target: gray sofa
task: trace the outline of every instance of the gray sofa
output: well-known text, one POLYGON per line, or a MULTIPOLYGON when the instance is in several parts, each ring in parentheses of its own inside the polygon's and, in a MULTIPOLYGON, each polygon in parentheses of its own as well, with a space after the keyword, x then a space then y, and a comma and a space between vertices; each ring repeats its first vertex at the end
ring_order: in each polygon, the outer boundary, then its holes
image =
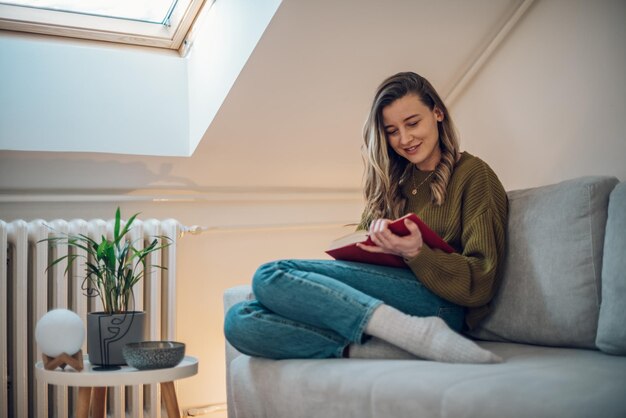
MULTIPOLYGON (((509 192, 510 209, 507 256, 501 286, 493 304, 493 313, 471 335, 480 345, 503 357, 504 363, 493 365, 449 364, 418 360, 394 360, 384 359, 270 360, 243 355, 227 344, 227 381, 230 418, 365 417, 391 418, 396 417, 626 417, 626 184, 610 177, 583 177, 553 185, 509 192)), ((248 285, 227 290, 224 296, 225 308, 251 296, 248 285)))

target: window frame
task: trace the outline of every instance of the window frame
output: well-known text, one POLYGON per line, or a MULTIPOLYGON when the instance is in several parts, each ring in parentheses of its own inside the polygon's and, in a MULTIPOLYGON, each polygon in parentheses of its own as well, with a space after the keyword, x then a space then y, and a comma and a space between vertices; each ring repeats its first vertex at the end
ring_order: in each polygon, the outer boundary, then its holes
POLYGON ((184 55, 190 43, 187 35, 203 9, 208 8, 213 4, 214 0, 179 0, 170 17, 168 25, 116 18, 36 8, 0 3, 0 30, 5 30, 84 39, 153 47, 177 50, 184 55))

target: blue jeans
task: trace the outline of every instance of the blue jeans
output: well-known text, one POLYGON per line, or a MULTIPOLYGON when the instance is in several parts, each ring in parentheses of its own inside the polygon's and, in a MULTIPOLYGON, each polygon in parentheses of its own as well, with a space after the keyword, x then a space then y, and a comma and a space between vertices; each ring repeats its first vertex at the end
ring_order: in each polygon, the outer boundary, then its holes
POLYGON ((252 286, 256 300, 250 300, 239 303, 230 308, 226 315, 224 327, 226 339, 241 352, 249 355, 276 359, 297 358, 318 358, 341 357, 346 346, 352 343, 362 343, 365 339, 364 330, 374 309, 384 303, 413 316, 440 316, 453 329, 461 331, 464 320, 464 308, 443 299, 433 293, 419 282, 411 270, 335 260, 282 260, 262 265, 254 275, 252 286))

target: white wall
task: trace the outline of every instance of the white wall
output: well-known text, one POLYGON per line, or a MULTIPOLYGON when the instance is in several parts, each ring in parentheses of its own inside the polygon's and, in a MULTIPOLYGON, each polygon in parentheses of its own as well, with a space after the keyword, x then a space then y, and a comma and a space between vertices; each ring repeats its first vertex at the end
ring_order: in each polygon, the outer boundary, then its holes
POLYGON ((200 23, 203 29, 198 31, 197 37, 189 53, 187 65, 188 81, 187 86, 189 101, 189 150, 185 155, 191 155, 204 135, 208 127, 213 120, 231 88, 280 4, 281 0, 248 1, 231 1, 216 1, 200 23))
POLYGON ((508 189, 532 187, 583 175, 612 175, 626 181, 626 2, 619 0, 588 1, 584 0, 548 0, 535 2, 510 38, 506 40, 453 108, 464 148, 482 157, 491 164, 508 189))
MULTIPOLYGON (((69 193, 115 192, 158 193, 154 189, 190 189, 211 194, 221 186, 239 196, 250 193, 249 201, 237 203, 227 197, 215 202, 125 203, 122 207, 125 215, 141 210, 144 217, 174 217, 186 224, 215 225, 334 223, 356 221, 362 205, 354 193, 360 185, 360 129, 373 90, 382 77, 405 68, 424 73, 443 92, 510 12, 516 1, 441 2, 357 0, 312 2, 285 0, 192 158, 127 157, 111 155, 2 152, 0 156, 0 191, 21 193, 65 191, 69 193), (334 189, 338 198, 313 203, 294 192, 309 188, 334 189), (276 188, 287 196, 283 199, 262 200, 276 188)), ((534 186, 588 174, 608 174, 626 180, 625 102, 626 92, 625 28, 626 1, 538 0, 452 108, 464 148, 490 162, 508 189, 534 186)), ((179 304, 180 338, 189 343, 189 351, 202 359, 200 376, 181 383, 181 405, 188 406, 225 401, 224 381, 221 294, 225 288, 247 282, 258 264, 271 259, 290 257, 319 258, 327 241, 345 231, 331 227, 314 230, 309 229, 218 233, 187 237, 181 242, 179 304)), ((116 205, 77 204, 0 203, 0 219, 111 216, 116 205)))
POLYGON ((153 142, 165 138, 182 138, 178 141, 164 141, 158 151, 164 154, 178 155, 187 153, 189 143, 181 143, 188 138, 187 114, 188 108, 186 89, 187 75, 184 62, 175 52, 128 46, 114 47, 106 43, 67 41, 52 37, 40 37, 0 32, 0 52, 2 59, 0 76, 0 149, 65 151, 72 150, 86 150, 98 152, 125 151, 132 153, 140 153, 153 142), (179 113, 185 117, 171 118, 179 113))

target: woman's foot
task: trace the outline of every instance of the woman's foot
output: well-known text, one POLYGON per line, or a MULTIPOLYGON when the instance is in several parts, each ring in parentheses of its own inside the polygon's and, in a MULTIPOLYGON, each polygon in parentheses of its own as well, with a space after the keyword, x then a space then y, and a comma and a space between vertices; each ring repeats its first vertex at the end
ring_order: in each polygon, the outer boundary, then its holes
POLYGON ((363 344, 358 344, 354 343, 349 345, 347 357, 351 358, 370 359, 390 359, 413 360, 419 359, 416 356, 379 338, 372 337, 363 344))
POLYGON ((365 333, 382 339, 421 358, 443 362, 460 363, 501 363, 502 359, 489 351, 483 349, 473 342, 454 331, 439 317, 417 317, 408 315, 388 305, 383 304, 374 311, 365 329, 365 333))

